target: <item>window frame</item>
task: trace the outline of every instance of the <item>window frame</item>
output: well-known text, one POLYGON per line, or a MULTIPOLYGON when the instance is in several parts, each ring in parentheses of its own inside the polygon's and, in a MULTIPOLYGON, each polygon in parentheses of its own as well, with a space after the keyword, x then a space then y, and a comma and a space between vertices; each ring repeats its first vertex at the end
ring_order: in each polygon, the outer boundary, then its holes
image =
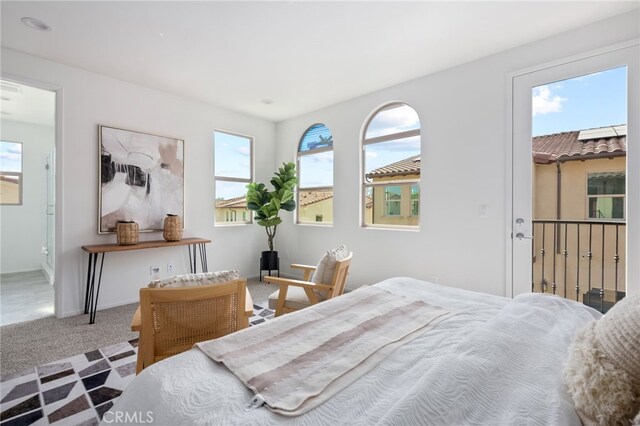
POLYGON ((626 180, 627 174, 625 170, 617 170, 613 171, 600 171, 586 172, 585 186, 586 204, 586 220, 593 221, 607 221, 626 222, 626 180), (619 173, 623 175, 625 179, 625 192, 621 194, 595 194, 593 195, 589 194, 589 179, 590 175, 604 174, 606 173, 619 173), (598 199, 601 198, 622 198, 623 202, 623 218, 596 218, 590 217, 590 203, 591 199, 598 199))
POLYGON ((414 217, 419 217, 420 215, 420 185, 418 184, 412 184, 410 190, 410 215, 414 217), (417 185, 417 197, 415 200, 413 197, 413 187, 417 185), (414 205, 415 203, 417 207, 416 207, 418 214, 414 214, 414 205))
MULTIPOLYGON (((333 141, 331 146, 324 147, 302 151, 300 149, 303 141, 309 131, 316 126, 322 126, 328 129, 333 139, 333 134, 328 126, 324 123, 316 122, 306 128, 301 137, 297 146, 296 157, 296 167, 298 178, 298 183, 296 186, 296 205, 295 224, 307 226, 325 226, 332 227, 334 222, 300 221, 300 213, 302 210, 300 203, 300 194, 302 191, 325 190, 331 190, 332 194, 333 194, 334 185, 328 186, 301 186, 301 182, 300 178, 301 174, 301 164, 300 159, 302 157, 325 153, 326 152, 334 152, 334 148, 333 141)), ((332 164, 332 182, 334 181, 335 163, 335 152, 334 154, 332 164)), ((332 197, 332 212, 334 208, 333 197, 332 197)))
POLYGON ((402 186, 390 185, 386 185, 384 188, 384 194, 385 212, 384 216, 391 217, 402 217, 402 186), (391 190, 391 188, 398 188, 399 192, 399 199, 390 199, 389 195, 396 193, 391 190), (395 214, 390 213, 390 202, 398 205, 397 209, 399 213, 395 214))
POLYGON ((0 170, 0 175, 10 176, 14 176, 18 177, 18 198, 17 202, 13 203, 6 202, 0 200, 0 205, 7 206, 23 206, 23 195, 24 175, 23 177, 24 169, 24 143, 22 142, 1 139, 0 141, 13 144, 19 144, 21 148, 20 149, 20 172, 17 172, 0 170))
MULTIPOLYGON (((253 224, 253 215, 249 214, 249 218, 245 221, 227 222, 217 222, 215 211, 216 210, 215 203, 217 196, 216 190, 217 182, 221 182, 244 183, 248 184, 254 182, 255 154, 254 156, 255 140, 253 136, 231 131, 219 129, 214 129, 213 148, 214 153, 213 157, 214 179, 214 226, 241 226, 253 224), (215 167, 216 149, 216 133, 223 133, 229 135, 247 139, 249 140, 250 153, 249 164, 249 178, 241 178, 235 177, 219 176, 215 167)), ((237 218, 237 213, 233 215, 237 218)))
MULTIPOLYGON (((422 136, 421 138, 422 124, 418 112, 414 107, 403 101, 390 101, 380 106, 372 111, 366 120, 361 130, 360 177, 360 225, 362 228, 395 230, 420 231, 420 218, 418 214, 418 225, 378 224, 372 223, 367 225, 366 220, 367 191, 370 187, 372 194, 375 194, 375 188, 381 186, 408 186, 418 185, 420 191, 422 174, 421 172, 419 178, 405 179, 393 179, 376 182, 367 182, 365 169, 366 161, 366 146, 374 144, 400 140, 416 136, 420 136, 420 150, 419 154, 422 158, 422 136), (385 110, 394 105, 397 107, 408 106, 415 112, 418 117, 419 128, 370 138, 366 138, 367 131, 371 123, 381 111, 385 110)), ((372 212, 372 216, 375 215, 375 201, 373 201, 372 212)), ((385 214, 386 212, 386 198, 385 200, 385 214)), ((400 217, 395 215, 389 217, 400 217)), ((412 218, 417 216, 409 215, 412 218)), ((402 205, 400 218, 402 214, 402 205)))

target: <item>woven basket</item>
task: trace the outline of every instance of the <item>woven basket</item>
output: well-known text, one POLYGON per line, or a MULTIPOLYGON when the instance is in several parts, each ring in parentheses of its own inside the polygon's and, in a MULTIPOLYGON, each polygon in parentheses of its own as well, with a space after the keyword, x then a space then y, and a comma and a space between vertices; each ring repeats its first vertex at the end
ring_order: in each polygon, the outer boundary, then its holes
POLYGON ((139 225, 135 222, 119 221, 116 226, 117 240, 118 245, 134 245, 138 243, 139 239, 139 225))
POLYGON ((176 215, 168 214, 164 221, 163 234, 163 238, 167 241, 178 241, 182 238, 183 232, 183 223, 181 218, 176 215))

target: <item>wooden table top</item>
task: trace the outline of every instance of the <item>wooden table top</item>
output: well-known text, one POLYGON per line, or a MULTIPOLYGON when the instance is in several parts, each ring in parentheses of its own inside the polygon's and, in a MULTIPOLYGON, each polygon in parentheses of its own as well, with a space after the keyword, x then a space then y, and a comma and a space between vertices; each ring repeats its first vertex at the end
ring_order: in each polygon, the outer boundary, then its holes
POLYGON ((89 253, 100 253, 124 251, 145 249, 188 245, 197 244, 202 244, 211 243, 211 240, 197 237, 193 237, 191 238, 184 238, 178 241, 167 241, 163 240, 145 241, 132 245, 120 245, 115 243, 109 244, 87 245, 82 246, 83 250, 89 253))

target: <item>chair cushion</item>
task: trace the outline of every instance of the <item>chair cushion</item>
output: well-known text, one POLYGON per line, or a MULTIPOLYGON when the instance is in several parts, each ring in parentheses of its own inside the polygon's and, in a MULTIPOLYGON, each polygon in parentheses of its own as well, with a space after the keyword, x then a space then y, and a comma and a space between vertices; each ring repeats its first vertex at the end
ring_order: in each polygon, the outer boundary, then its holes
POLYGON ((312 282, 320 284, 331 284, 336 267, 336 262, 344 259, 348 257, 349 253, 345 245, 341 245, 335 249, 329 250, 324 254, 318 263, 316 270, 311 280, 312 282))
POLYGON ((569 356, 564 372, 565 382, 574 401, 576 410, 584 425, 601 424, 630 424, 640 410, 640 326, 640 296, 628 296, 619 302, 602 318, 589 324, 575 335, 569 351, 569 356))
POLYGON ((230 281, 237 280, 240 278, 238 270, 227 270, 214 272, 177 275, 171 277, 163 280, 155 280, 148 284, 148 288, 166 288, 187 287, 225 283, 230 281))
MULTIPOLYGON (((286 300, 285 305, 294 309, 302 309, 311 305, 306 293, 302 287, 299 287, 290 285, 288 287, 286 300)), ((269 308, 275 311, 279 294, 279 290, 269 295, 269 308)))

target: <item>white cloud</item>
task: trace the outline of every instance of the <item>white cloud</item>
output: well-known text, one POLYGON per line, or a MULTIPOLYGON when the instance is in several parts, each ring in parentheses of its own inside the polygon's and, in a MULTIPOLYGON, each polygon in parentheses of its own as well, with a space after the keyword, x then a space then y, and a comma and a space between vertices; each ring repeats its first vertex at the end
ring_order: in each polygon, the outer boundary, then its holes
POLYGON ((368 151, 367 153, 366 151, 366 157, 369 158, 374 158, 378 157, 378 153, 374 152, 372 152, 368 151))
POLYGON ((558 95, 553 95, 551 89, 546 85, 533 88, 532 105, 532 116, 541 115, 554 112, 561 112, 563 103, 567 101, 567 98, 564 98, 558 95))
POLYGON ((235 151, 244 156, 249 156, 250 154, 250 150, 248 147, 244 147, 238 147, 235 151))

